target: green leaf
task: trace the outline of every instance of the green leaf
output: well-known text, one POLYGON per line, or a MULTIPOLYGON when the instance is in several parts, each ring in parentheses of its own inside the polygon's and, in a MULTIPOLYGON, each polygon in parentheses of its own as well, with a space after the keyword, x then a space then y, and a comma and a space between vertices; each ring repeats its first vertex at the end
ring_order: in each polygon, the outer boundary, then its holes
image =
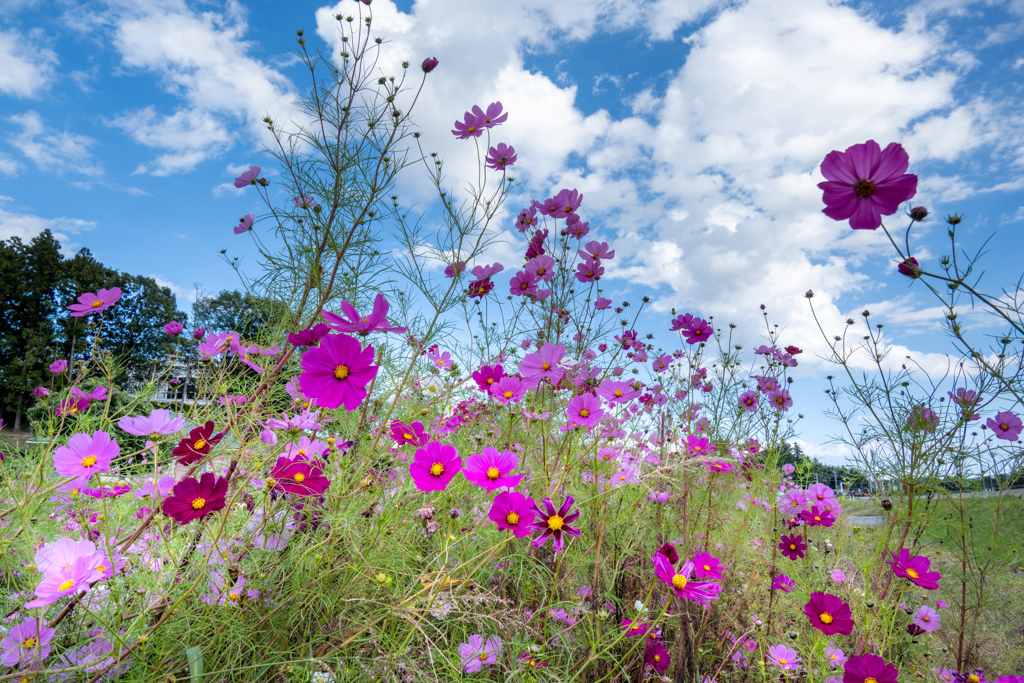
POLYGON ((200 681, 203 675, 203 666, 202 651, 199 646, 194 646, 186 649, 185 653, 188 660, 190 676, 190 680, 194 683, 200 681))

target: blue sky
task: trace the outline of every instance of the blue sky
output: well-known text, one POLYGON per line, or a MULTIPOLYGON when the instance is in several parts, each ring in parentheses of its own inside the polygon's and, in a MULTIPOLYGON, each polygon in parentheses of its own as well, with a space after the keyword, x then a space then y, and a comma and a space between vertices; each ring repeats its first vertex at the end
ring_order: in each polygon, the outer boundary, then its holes
MULTIPOLYGON (((793 391, 804 420, 802 439, 810 452, 835 460, 843 451, 825 442, 838 426, 822 418, 825 365, 814 357, 826 349, 801 294, 811 288, 825 329, 839 334, 846 318, 868 308, 887 327, 894 360, 910 355, 932 372, 945 367, 950 346, 940 331, 934 302, 895 273, 891 252, 881 233, 855 233, 821 215, 818 164, 826 152, 870 139, 903 142, 921 182, 914 203, 928 206, 936 217, 966 213, 961 235, 969 248, 998 233, 984 264, 989 292, 1017 282, 1024 244, 1024 2, 949 0, 874 3, 815 0, 720 2, 713 0, 507 0, 496 2, 374 0, 375 29, 386 39, 383 67, 436 55, 442 63, 430 77, 415 117, 427 147, 445 158, 451 186, 460 187, 472 168, 471 146, 450 139, 451 123, 472 105, 501 100, 510 116, 500 138, 518 149, 522 193, 507 208, 514 214, 527 201, 573 186, 585 193, 581 213, 618 251, 603 284, 622 298, 653 297, 649 325, 667 330, 670 307, 737 324, 753 345, 763 330, 758 305, 766 303, 786 342, 806 349, 793 391)), ((230 230, 242 214, 259 210, 251 194, 235 191, 230 180, 251 163, 272 170, 259 120, 266 112, 286 120, 308 82, 290 52, 297 27, 327 51, 338 52, 333 14, 359 11, 354 0, 328 6, 308 2, 146 0, 87 2, 5 0, 0 9, 0 239, 52 228, 71 252, 85 245, 109 267, 159 278, 187 307, 197 285, 210 294, 239 284, 218 252, 251 257, 249 244, 230 230)), ((915 228, 917 258, 932 263, 949 249, 941 219, 915 228)), ((430 211, 429 185, 415 170, 399 184, 403 200, 430 211)), ((510 231, 492 255, 509 263, 522 246, 510 231)))

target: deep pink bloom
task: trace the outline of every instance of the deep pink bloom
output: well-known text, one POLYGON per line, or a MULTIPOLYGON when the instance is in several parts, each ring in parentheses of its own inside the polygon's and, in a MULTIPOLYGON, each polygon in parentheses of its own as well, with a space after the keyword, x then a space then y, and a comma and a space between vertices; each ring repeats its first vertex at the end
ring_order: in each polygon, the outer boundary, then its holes
POLYGON ((799 517, 809 526, 822 526, 829 527, 833 526, 835 518, 828 509, 820 508, 816 505, 812 505, 811 509, 801 511, 799 517))
POLYGON ((81 433, 75 434, 69 438, 67 446, 58 447, 53 455, 54 465, 58 474, 65 477, 76 477, 75 486, 84 486, 93 474, 109 471, 111 461, 120 454, 120 448, 107 432, 95 431, 91 437, 81 433))
POLYGON ((430 436, 425 430, 422 422, 416 421, 409 425, 403 422, 397 420, 392 422, 391 427, 391 435, 398 445, 402 445, 425 446, 430 440, 430 436))
POLYGON ((625 633, 626 637, 643 636, 647 634, 649 628, 649 624, 641 622, 639 619, 635 620, 622 619, 621 622, 622 628, 625 633))
POLYGON ((849 605, 836 596, 822 592, 815 592, 810 595, 810 600, 805 606, 803 611, 808 617, 812 626, 827 636, 837 634, 850 635, 855 624, 852 617, 852 612, 849 605))
POLYGON ((214 434, 214 422, 209 420, 202 426, 191 430, 188 437, 182 439, 172 451, 172 455, 177 458, 179 464, 187 466, 200 460, 224 437, 224 433, 214 434))
POLYGON ((233 227, 234 234, 241 234, 248 231, 252 228, 254 220, 254 215, 250 213, 242 217, 238 225, 233 227))
POLYGON ((502 171, 516 162, 517 158, 514 147, 507 145, 504 143, 500 143, 495 147, 491 147, 488 152, 485 162, 488 168, 498 171, 502 171))
POLYGON ((589 429, 594 428, 604 415, 604 411, 601 407, 601 399, 593 394, 587 393, 575 397, 569 403, 567 407, 568 427, 579 426, 589 429))
POLYGON ((1020 435, 1023 427, 1021 419, 1012 412, 1006 411, 998 413, 994 418, 987 419, 986 424, 997 438, 1009 441, 1016 441, 1020 435))
POLYGON ((519 366, 519 372, 523 375, 525 384, 529 387, 537 386, 544 378, 548 379, 555 385, 562 377, 565 369, 559 366, 560 361, 564 358, 566 351, 562 344, 545 343, 537 353, 527 354, 519 366))
POLYGON ((459 139, 467 139, 470 137, 479 137, 482 133, 484 129, 484 121, 482 116, 478 116, 470 112, 465 112, 463 121, 455 121, 455 129, 450 132, 459 139))
POLYGON ((773 580, 771 590, 779 590, 786 593, 790 593, 795 585, 795 583, 792 578, 784 574, 777 574, 773 580))
POLYGON ((476 485, 484 488, 490 493, 499 488, 512 488, 518 485, 522 479, 523 475, 511 475, 512 471, 518 466, 519 460, 517 455, 511 451, 503 451, 499 452, 497 448, 489 446, 484 448, 480 454, 473 454, 467 459, 463 468, 463 473, 467 480, 476 485))
POLYGON ((508 117, 507 113, 502 113, 503 107, 501 101, 490 103, 485 111, 481 110, 480 106, 474 105, 471 112, 482 121, 482 125, 488 129, 505 122, 508 117))
POLYGON ((665 556, 672 565, 675 565, 679 560, 679 554, 673 544, 666 542, 656 551, 665 556))
POLYGON ((532 258, 526 263, 525 268, 526 272, 532 274, 539 280, 546 281, 550 281, 554 274, 555 259, 545 254, 541 254, 532 258))
POLYGON ((365 336, 375 331, 402 333, 408 328, 391 326, 387 318, 389 305, 383 294, 378 293, 375 298, 372 311, 368 316, 363 316, 347 301, 341 301, 341 307, 348 319, 327 311, 322 312, 323 318, 337 331, 355 333, 365 336))
POLYGON ((740 395, 738 401, 740 407, 749 412, 755 412, 757 409, 759 400, 757 393, 753 390, 748 390, 740 395))
POLYGON ((46 626, 42 621, 34 617, 30 617, 23 620, 12 628, 0 641, 1 654, 0 659, 6 666, 14 666, 23 665, 31 667, 38 667, 51 651, 51 643, 55 630, 46 626))
POLYGON ((721 588, 720 584, 713 582, 702 582, 692 581, 690 577, 694 570, 694 563, 690 561, 684 562, 677 572, 666 556, 656 551, 652 557, 654 563, 656 576, 664 583, 672 588, 674 594, 677 598, 690 600, 705 603, 718 598, 721 588))
POLYGON ((857 656, 850 657, 844 666, 843 683, 865 683, 870 680, 874 683, 897 683, 898 671, 893 665, 886 663, 884 659, 875 655, 865 654, 857 656))
POLYGON ((708 454, 716 449, 715 445, 711 444, 710 439, 695 435, 688 435, 686 439, 686 447, 688 452, 692 455, 703 456, 708 454))
POLYGON ((592 241, 587 243, 583 249, 578 250, 579 255, 584 259, 603 260, 601 259, 609 260, 615 257, 615 251, 610 249, 607 242, 602 242, 592 241))
POLYGON ((532 206, 536 207, 543 215, 550 216, 554 218, 567 218, 571 215, 578 209, 582 202, 582 195, 576 190, 563 189, 551 199, 547 199, 542 203, 533 200, 532 206))
POLYGON ((771 404, 779 411, 785 411, 792 406, 793 403, 790 397, 788 390, 776 388, 768 392, 768 398, 771 404))
POLYGON ((917 260, 913 257, 909 257, 898 264, 897 269, 899 273, 912 279, 916 279, 921 277, 922 271, 917 260))
POLYGON ((67 371, 68 365, 67 360, 61 359, 55 361, 49 365, 49 371, 54 374, 61 374, 67 371))
POLYGON ((481 366, 478 371, 472 373, 472 377, 481 391, 489 392, 493 386, 505 375, 503 367, 501 364, 493 366, 481 366))
POLYGON ((330 481, 323 473, 323 464, 318 460, 301 455, 297 455, 293 460, 283 456, 279 458, 271 472, 271 477, 275 482, 275 486, 285 492, 302 496, 320 495, 329 487, 330 481))
POLYGON ((516 227, 520 233, 525 233, 532 227, 537 225, 536 215, 537 211, 535 207, 531 206, 521 211, 516 220, 516 227))
POLYGON ((262 169, 255 165, 250 167, 250 169, 242 174, 233 181, 236 188, 241 188, 251 184, 255 185, 262 169))
POLYGON ((444 272, 446 277, 452 278, 464 271, 466 265, 465 261, 459 261, 455 263, 447 265, 444 272))
POLYGON ((930 560, 924 556, 911 557, 909 549, 903 549, 898 554, 893 552, 893 561, 888 562, 897 576, 910 579, 916 585, 928 590, 937 590, 941 576, 940 572, 930 570, 930 560))
POLYGON ((480 280, 485 280, 505 270, 504 267, 500 262, 488 265, 479 265, 474 267, 471 272, 473 276, 480 280))
POLYGON ((71 595, 80 590, 88 590, 89 584, 96 581, 98 564, 102 563, 101 555, 95 554, 88 556, 78 557, 70 565, 56 568, 50 573, 46 574, 34 590, 37 599, 24 604, 26 608, 31 609, 51 605, 67 595, 71 595))
POLYGON ((535 514, 532 508, 536 505, 533 500, 516 491, 500 492, 494 498, 488 517, 502 530, 511 530, 516 538, 522 538, 531 535, 530 525, 534 522, 535 514))
POLYGON ((906 173, 909 165, 909 156, 899 143, 890 143, 883 151, 875 140, 851 146, 845 152, 833 151, 827 155, 821 165, 821 173, 827 180, 817 185, 823 191, 823 200, 826 205, 822 212, 837 221, 849 219, 852 229, 877 229, 881 224, 881 216, 894 214, 898 209, 899 204, 912 198, 916 192, 918 179, 916 175, 906 173))
POLYGON ((439 60, 433 57, 425 58, 421 64, 421 68, 424 73, 430 73, 435 69, 439 62, 439 60))
POLYGON ((79 303, 68 306, 67 309, 72 311, 71 317, 81 317, 86 316, 92 313, 97 313, 101 312, 118 301, 122 295, 122 291, 117 286, 109 289, 101 289, 96 293, 85 293, 77 298, 79 303))
POLYGON ((686 342, 691 345, 706 341, 713 335, 713 329, 706 320, 698 318, 693 318, 687 327, 681 328, 683 334, 686 342))
POLYGON ((663 354, 652 363, 652 367, 657 373, 661 373, 667 370, 673 361, 671 354, 663 354))
POLYGON ((693 560, 694 566, 694 575, 699 578, 721 580, 724 574, 724 569, 721 564, 719 558, 714 557, 704 551, 695 556, 693 560))
POLYGON ((670 665, 671 661, 671 657, 669 652, 660 639, 651 637, 647 639, 645 649, 645 663, 651 666, 660 675, 665 673, 670 665))
POLYGON ((131 434, 139 436, 146 436, 155 441, 163 436, 180 431, 185 425, 185 416, 172 416, 167 409, 153 409, 149 416, 124 416, 118 420, 119 428, 131 434))
POLYGON ((32 393, 37 399, 44 400, 49 398, 51 392, 44 387, 40 386, 34 389, 32 393))
POLYGON ((454 446, 433 441, 415 452, 413 461, 410 465, 410 473, 417 488, 421 491, 443 491, 454 477, 462 468, 462 460, 454 446))
POLYGON ((511 376, 504 376, 491 386, 489 393, 495 400, 503 405, 507 405, 510 403, 518 403, 522 398, 527 388, 517 377, 511 376))
POLYGON ((804 557, 808 547, 801 535, 796 534, 782 536, 778 547, 782 551, 783 555, 792 560, 800 559, 804 557))
POLYGON ((346 335, 329 335, 321 340, 319 347, 308 349, 302 356, 301 365, 304 372, 300 377, 300 388, 304 394, 317 400, 319 405, 329 409, 335 409, 343 405, 349 412, 358 407, 367 396, 366 386, 377 376, 378 366, 372 364, 374 359, 374 349, 371 345, 363 348, 357 340, 346 335))
POLYGON ((579 517, 580 511, 571 511, 574 500, 573 496, 567 495, 560 508, 556 510, 550 497, 545 497, 543 501, 545 510, 534 504, 533 509, 537 517, 530 527, 531 531, 542 531, 541 535, 533 540, 532 544, 538 548, 544 545, 549 537, 553 537, 553 549, 556 554, 563 551, 563 533, 578 537, 581 533, 579 529, 568 525, 579 517))
POLYGON ((605 270, 599 261, 591 259, 587 260, 577 265, 577 272, 574 274, 577 280, 584 283, 598 280, 604 274, 605 270))
POLYGON ((180 334, 183 330, 183 325, 179 322, 172 320, 163 326, 164 331, 169 335, 176 336, 180 334))
POLYGON ((226 479, 208 472, 203 474, 199 480, 192 478, 183 479, 174 486, 172 495, 165 499, 162 504, 162 511, 183 525, 195 519, 201 518, 224 508, 228 484, 226 479))
POLYGON ((330 326, 324 323, 318 323, 311 328, 305 329, 295 333, 290 333, 287 339, 288 343, 298 347, 306 347, 317 346, 322 338, 329 334, 331 330, 330 326))
POLYGON ((523 296, 536 293, 538 289, 537 283, 538 283, 537 277, 528 271, 520 271, 510 279, 510 293, 514 296, 523 296))

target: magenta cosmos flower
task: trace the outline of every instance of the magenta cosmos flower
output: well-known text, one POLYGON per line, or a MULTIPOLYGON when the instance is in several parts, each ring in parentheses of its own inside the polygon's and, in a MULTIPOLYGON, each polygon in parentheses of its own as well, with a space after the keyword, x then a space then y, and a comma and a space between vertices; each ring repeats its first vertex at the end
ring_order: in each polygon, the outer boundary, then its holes
POLYGON ((511 451, 504 451, 500 452, 494 447, 485 447, 480 454, 473 454, 466 460, 463 473, 467 480, 474 484, 485 488, 489 493, 499 488, 513 488, 519 484, 524 475, 510 475, 518 464, 518 457, 511 451))
POLYGON ((495 147, 490 148, 485 162, 488 167, 497 171, 502 171, 516 162, 517 158, 514 147, 504 143, 500 143, 495 147))
POLYGON ((802 520, 809 526, 820 526, 831 527, 835 521, 834 515, 829 511, 816 505, 812 505, 811 509, 801 511, 799 515, 802 520))
POLYGON ((228 483, 226 479, 208 472, 203 474, 199 480, 188 478, 182 480, 174 486, 172 495, 164 500, 162 504, 162 511, 183 525, 195 519, 201 518, 224 508, 226 503, 225 499, 228 487, 228 483))
POLYGON ((202 426, 191 430, 188 436, 182 439, 172 451, 172 455, 178 459, 178 463, 185 466, 189 465, 200 460, 224 437, 224 433, 214 434, 214 422, 209 420, 202 426))
POLYGON ((804 557, 808 546, 804 541, 802 535, 796 534, 782 536, 778 547, 782 551, 783 555, 792 560, 800 559, 804 557))
POLYGON ((322 494, 329 486, 330 480, 323 475, 322 462, 299 455, 292 459, 281 456, 271 471, 271 476, 275 483, 275 487, 288 493, 305 496, 322 494))
POLYGON ((519 366, 519 371, 524 378, 524 384, 528 387, 535 387, 544 379, 548 379, 554 384, 558 382, 564 374, 564 368, 560 367, 559 362, 565 357, 566 351, 562 344, 545 343, 537 353, 527 354, 519 366))
POLYGON ((109 471, 112 460, 120 454, 120 448, 107 432, 97 431, 91 437, 84 434, 76 434, 70 437, 67 446, 58 447, 53 455, 55 470, 63 477, 77 477, 76 486, 83 486, 93 474, 109 471))
POLYGON ((241 188, 251 184, 255 185, 261 172, 261 168, 255 165, 250 166, 249 170, 234 179, 234 184, 236 188, 241 188))
POLYGON ((78 298, 79 303, 68 306, 67 309, 72 311, 71 316, 76 317, 86 316, 93 313, 97 313, 101 312, 118 301, 122 295, 121 289, 117 287, 109 289, 101 289, 96 293, 85 293, 78 298))
POLYGON ((403 445, 424 446, 430 441, 430 436, 425 430, 422 422, 416 421, 409 425, 403 422, 395 420, 391 426, 391 436, 399 446, 403 445))
POLYGON ((898 671, 893 665, 886 663, 884 659, 878 656, 867 654, 850 657, 844 666, 843 683, 896 683, 898 678, 898 671))
POLYGON ((375 298, 371 314, 363 316, 347 301, 342 301, 340 305, 346 318, 327 311, 322 312, 322 316, 335 329, 342 332, 356 333, 363 336, 379 331, 400 333, 405 332, 408 328, 391 326, 387 318, 389 305, 383 294, 378 293, 375 298))
POLYGON ((68 360, 60 359, 55 361, 49 365, 49 371, 54 374, 61 374, 67 371, 68 365, 68 360))
POLYGON ((783 592, 788 593, 792 591, 795 585, 795 583, 793 579, 787 575, 783 574, 778 574, 773 580, 771 590, 779 590, 783 592))
POLYGON ((493 385, 505 375, 504 370, 502 365, 499 364, 494 366, 481 366, 480 369, 472 374, 472 378, 475 382, 481 391, 489 392, 493 385))
POLYGON ((482 125, 487 128, 491 128, 507 121, 508 114, 503 112, 503 104, 500 101, 489 104, 485 112, 478 105, 474 105, 471 112, 482 121, 482 125))
POLYGON ((993 432, 997 438, 1009 441, 1016 441, 1024 427, 1021 419, 1012 412, 1007 411, 998 413, 995 417, 987 420, 986 424, 993 432))
POLYGON ((493 501, 488 516, 501 530, 511 530, 516 538, 522 538, 531 535, 530 525, 534 522, 535 516, 533 509, 535 501, 514 490, 497 494, 493 501))
POLYGON ((421 68, 424 73, 430 73, 435 69, 439 62, 439 60, 433 57, 425 58, 421 64, 421 68))
POLYGON ((37 665, 50 654, 51 648, 50 644, 56 629, 48 628, 45 624, 35 617, 25 619, 13 627, 0 641, 1 654, 0 659, 6 666, 29 665, 37 665))
POLYGON ((810 620, 812 626, 828 636, 836 634, 850 635, 855 624, 852 618, 852 612, 849 605, 836 596, 822 592, 813 592, 803 610, 810 620))
POLYGON ((723 578, 724 570, 718 558, 714 557, 708 553, 703 552, 696 555, 693 560, 694 566, 694 575, 703 579, 712 579, 719 580, 723 578))
POLYGON ((367 395, 366 386, 377 376, 378 366, 373 365, 374 348, 370 346, 362 348, 357 340, 346 335, 327 335, 317 347, 308 349, 302 356, 301 363, 304 372, 300 377, 300 388, 305 395, 316 399, 321 406, 332 410, 343 405, 349 412, 360 405, 367 395))
POLYGON ((916 175, 906 173, 909 165, 909 156, 899 143, 890 143, 883 151, 875 140, 870 140, 865 143, 853 145, 844 152, 832 151, 825 158, 821 165, 821 171, 826 180, 817 185, 823 192, 823 200, 826 205, 822 212, 837 221, 849 219, 852 229, 877 229, 881 224, 881 216, 895 213, 901 203, 913 197, 916 192, 918 179, 916 175))
POLYGON ((752 390, 748 390, 740 395, 738 399, 739 405, 741 408, 749 412, 754 412, 757 410, 759 398, 756 392, 752 390))
POLYGON ((49 606, 67 595, 71 595, 80 590, 88 590, 90 583, 98 580, 97 568, 103 561, 99 555, 92 555, 78 558, 68 566, 60 567, 50 573, 46 574, 35 589, 34 593, 38 598, 25 604, 26 609, 32 609, 49 606))
POLYGON ((156 440, 163 436, 180 431, 185 426, 185 418, 181 416, 174 416, 166 409, 154 409, 149 416, 123 417, 118 420, 119 428, 131 434, 139 436, 148 436, 151 440, 156 440))
POLYGON ((574 501, 573 496, 567 495, 560 508, 556 510, 550 497, 543 498, 544 511, 534 503, 533 509, 536 514, 537 518, 530 526, 531 531, 538 531, 542 532, 540 536, 533 540, 533 545, 538 548, 544 545, 549 537, 553 538, 554 553, 562 552, 564 547, 562 533, 577 537, 581 534, 580 530, 568 525, 579 517, 580 511, 570 511, 574 501))
POLYGON ((467 139, 470 137, 479 137, 482 133, 484 129, 484 121, 482 116, 478 116, 470 112, 464 112, 464 121, 457 121, 454 123, 455 129, 450 132, 459 139, 467 139))
POLYGON ((692 581, 690 577, 694 570, 694 563, 690 561, 685 562, 677 572, 666 556, 659 552, 655 552, 652 557, 655 567, 655 574, 662 582, 671 587, 676 597, 704 603, 718 598, 721 588, 719 584, 712 582, 702 582, 692 581))
POLYGON ((928 590, 936 590, 942 575, 936 571, 929 571, 930 561, 926 556, 916 556, 911 558, 909 550, 904 549, 897 553, 893 553, 893 560, 889 563, 896 575, 910 579, 914 584, 928 590))
POLYGON ((443 491, 454 477, 462 468, 462 460, 454 446, 433 441, 415 452, 413 461, 410 465, 410 473, 417 488, 423 492, 436 491, 443 491))
POLYGON ((474 673, 480 671, 483 666, 495 664, 498 656, 502 650, 502 639, 497 636, 487 638, 485 643, 483 636, 474 634, 469 637, 468 642, 460 645, 458 649, 459 656, 462 660, 462 667, 465 673, 474 673))
POLYGON ((599 397, 586 393, 575 397, 569 403, 566 410, 569 427, 578 426, 590 429, 596 426, 604 414, 599 397))

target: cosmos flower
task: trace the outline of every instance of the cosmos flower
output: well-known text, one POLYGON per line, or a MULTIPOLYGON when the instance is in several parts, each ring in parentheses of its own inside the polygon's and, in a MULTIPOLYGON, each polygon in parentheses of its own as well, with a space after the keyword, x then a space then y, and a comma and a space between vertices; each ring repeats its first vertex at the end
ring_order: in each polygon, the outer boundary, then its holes
POLYGON ((67 595, 72 595, 80 590, 88 590, 89 584, 97 580, 97 567, 103 562, 98 553, 90 556, 77 557, 70 565, 54 568, 51 572, 46 574, 35 589, 34 593, 38 598, 25 604, 26 609, 32 609, 49 606, 67 595))
POLYGON ((759 400, 758 394, 752 390, 747 390, 740 395, 738 399, 739 406, 743 409, 749 412, 756 412, 759 400))
POLYGON ((454 446, 432 441, 424 447, 417 450, 410 466, 410 474, 417 488, 422 492, 437 491, 443 491, 462 467, 462 460, 454 446))
POLYGON ((847 148, 845 152, 831 151, 821 164, 821 173, 827 180, 817 185, 823 190, 824 214, 837 221, 849 219, 852 229, 877 229, 882 223, 881 216, 895 213, 901 203, 913 197, 916 192, 918 179, 916 175, 906 173, 909 165, 909 156, 899 143, 890 143, 883 151, 874 139, 847 148))
POLYGON ((670 665, 671 659, 669 652, 659 638, 649 637, 646 642, 645 655, 645 662, 649 665, 654 668, 658 675, 664 674, 670 665))
POLYGON ((677 572, 666 556, 656 551, 652 557, 657 578, 670 587, 677 598, 691 600, 699 602, 706 602, 717 599, 722 587, 718 583, 693 581, 689 578, 694 571, 694 563, 690 561, 684 562, 677 572))
POLYGON ((855 624, 852 618, 852 612, 849 605, 836 596, 822 592, 813 592, 803 611, 808 617, 812 626, 827 636, 837 634, 850 635, 855 624))
POLYGON ((1012 441, 1016 441, 1020 435, 1024 426, 1021 419, 1012 412, 1007 411, 998 413, 994 418, 989 418, 986 423, 996 437, 1003 440, 1012 441))
POLYGON ((10 630, 0 641, 0 659, 6 666, 17 666, 22 665, 37 666, 50 654, 52 641, 55 630, 46 626, 43 622, 34 617, 30 617, 13 626, 10 630))
POLYGON ((287 340, 289 344, 298 347, 308 347, 317 346, 320 340, 327 335, 331 331, 331 327, 325 323, 318 323, 311 328, 305 329, 298 332, 289 334, 287 340))
POLYGON ((777 574, 773 580, 772 586, 772 590, 779 590, 786 593, 792 592, 795 583, 792 578, 784 574, 777 574))
POLYGON ((516 491, 505 491, 497 494, 492 503, 488 516, 501 530, 511 530, 516 538, 523 538, 531 534, 531 526, 535 518, 534 508, 535 504, 534 500, 516 491))
POLYGON ((58 474, 65 477, 76 477, 76 486, 84 486, 93 474, 109 471, 112 460, 120 454, 120 448, 115 440, 111 439, 108 433, 96 430, 91 437, 80 433, 70 437, 66 446, 58 447, 53 455, 54 465, 58 474))
POLYGON ((721 580, 724 574, 724 568, 721 564, 719 559, 705 552, 701 552, 696 555, 693 560, 694 566, 694 575, 699 578, 721 580))
POLYGON ((478 116, 468 111, 465 112, 463 121, 456 121, 454 125, 455 129, 450 132, 459 139, 465 140, 471 137, 480 137, 484 129, 484 121, 482 116, 478 116))
POLYGON ((503 367, 501 364, 493 366, 482 366, 476 372, 472 373, 472 378, 481 391, 489 392, 493 385, 505 375, 503 367))
POLYGON ((893 553, 893 560, 889 562, 894 572, 898 576, 910 579, 917 586, 930 590, 936 590, 942 575, 936 571, 929 571, 930 561, 926 556, 916 556, 911 558, 909 550, 904 549, 897 553, 893 553))
POLYGON ((288 493, 303 496, 320 495, 330 486, 330 480, 324 476, 322 463, 318 460, 301 455, 291 458, 281 456, 271 471, 271 477, 275 483, 275 487, 288 493))
POLYGON ((514 147, 499 142, 496 147, 492 147, 488 150, 488 154, 485 161, 487 167, 497 171, 503 171, 508 167, 514 165, 517 159, 514 147))
POLYGON ((186 524, 194 519, 201 518, 224 508, 226 503, 225 499, 228 487, 228 481, 222 477, 218 477, 212 473, 203 473, 199 480, 188 478, 182 480, 174 486, 172 495, 165 499, 162 504, 162 511, 181 524, 186 524))
POLYGON ((604 414, 600 398, 592 394, 586 393, 575 397, 568 403, 567 410, 568 427, 578 426, 590 429, 596 426, 604 414))
POLYGON ((252 229, 254 221, 254 214, 249 213, 240 218, 240 221, 238 225, 234 226, 233 230, 234 234, 242 234, 252 229))
POLYGON ((187 466, 202 459, 224 437, 224 433, 214 434, 214 422, 209 420, 202 426, 191 430, 188 437, 182 439, 172 451, 172 455, 178 459, 179 464, 187 466))
POLYGON ((430 436, 425 430, 422 422, 416 421, 409 425, 403 422, 397 420, 392 422, 391 429, 391 436, 399 446, 403 445, 424 446, 430 441, 430 436))
POLYGON ((639 392, 635 390, 631 384, 627 382, 623 382, 605 379, 596 390, 600 397, 612 404, 622 404, 629 403, 639 392))
POLYGON ((421 68, 424 73, 430 73, 435 69, 439 62, 439 60, 434 57, 425 58, 421 64, 421 68))
POLYGON ((519 371, 528 387, 535 387, 544 379, 550 380, 552 384, 556 384, 563 376, 565 370, 559 364, 566 354, 565 347, 561 344, 545 343, 537 353, 527 354, 519 366, 519 371))
POLYGON ((392 327, 387 318, 389 304, 382 293, 378 293, 375 298, 372 310, 370 314, 363 316, 347 301, 342 301, 340 305, 345 317, 326 311, 322 311, 322 316, 333 329, 341 332, 354 333, 364 336, 376 331, 401 333, 407 331, 406 327, 392 327))
POLYGON ((898 671, 893 665, 886 663, 884 659, 878 656, 866 654, 849 658, 844 666, 843 683, 897 683, 898 671))
POLYGON ((941 618, 935 610, 922 604, 915 612, 913 616, 913 623, 926 632, 934 631, 939 628, 941 618))
POLYGON ((509 376, 504 376, 491 386, 490 394, 495 400, 503 405, 507 405, 511 403, 518 403, 523 397, 527 387, 517 377, 509 376))
POLYGON ((489 492, 502 488, 512 488, 518 485, 522 479, 524 475, 511 475, 512 471, 518 466, 519 460, 517 455, 511 451, 505 451, 499 452, 497 448, 489 446, 484 448, 480 454, 472 454, 466 461, 462 471, 467 480, 471 483, 484 488, 489 492))
POLYGON ((462 668, 465 673, 472 673, 479 672, 484 665, 494 665, 502 650, 502 640, 499 636, 487 637, 486 643, 482 635, 474 634, 469 636, 468 642, 461 644, 457 650, 462 661, 462 668))
POLYGON ((819 526, 832 527, 835 519, 831 512, 824 509, 820 509, 817 505, 813 505, 809 510, 804 510, 800 512, 800 518, 809 526, 819 526))
POLYGON ((71 317, 81 317, 89 315, 93 313, 100 313, 118 301, 122 295, 121 289, 117 287, 107 289, 101 289, 96 293, 85 293, 77 298, 79 303, 68 306, 67 309, 72 311, 71 317))
POLYGON ((261 172, 261 168, 255 165, 250 166, 249 170, 234 179, 234 186, 237 188, 241 188, 251 184, 253 185, 257 184, 257 180, 261 172))
POLYGON ((68 365, 68 360, 60 359, 55 361, 49 365, 49 371, 53 374, 61 374, 67 371, 68 365))
POLYGON ((786 670, 796 670, 802 668, 800 664, 801 659, 796 651, 782 644, 778 644, 768 648, 768 658, 772 664, 786 670))
POLYGON ((553 538, 553 549, 556 554, 564 550, 562 534, 578 537, 581 533, 579 529, 568 526, 580 516, 579 510, 571 511, 574 500, 573 496, 567 495, 560 508, 556 510, 550 497, 543 498, 544 510, 534 503, 533 509, 536 515, 536 519, 530 526, 531 531, 538 531, 542 532, 540 536, 533 540, 533 545, 538 548, 544 545, 549 537, 553 538))
POLYGON ((167 409, 155 409, 147 416, 124 416, 118 420, 118 427, 124 431, 137 436, 148 436, 151 440, 156 440, 163 436, 169 435, 180 431, 185 425, 185 416, 177 416, 173 417, 167 409))
POLYGON ((349 412, 358 407, 367 396, 366 386, 377 376, 378 366, 372 364, 374 359, 374 349, 371 345, 363 348, 358 341, 348 335, 329 335, 321 340, 319 347, 308 349, 303 355, 301 361, 303 372, 300 378, 300 388, 304 394, 317 400, 319 405, 329 409, 335 409, 343 405, 349 412))
POLYGON ((802 535, 796 534, 790 535, 783 535, 778 546, 784 555, 792 560, 802 559, 805 555, 808 546, 804 541, 802 535))

